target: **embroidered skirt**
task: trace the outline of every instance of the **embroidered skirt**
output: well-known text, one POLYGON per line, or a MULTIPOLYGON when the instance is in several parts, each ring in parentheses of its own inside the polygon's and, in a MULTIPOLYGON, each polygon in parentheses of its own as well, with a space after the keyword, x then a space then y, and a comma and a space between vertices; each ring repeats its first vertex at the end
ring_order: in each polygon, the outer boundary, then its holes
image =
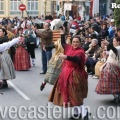
POLYGON ((3 51, 5 52, 0 53, 0 80, 1 80, 15 79, 16 78, 15 73, 15 71, 13 63, 9 54, 8 55, 8 51, 3 51))
POLYGON ((21 46, 19 46, 16 50, 14 63, 15 69, 16 70, 18 71, 23 70, 29 70, 27 69, 31 68, 30 57, 27 50, 21 46))
POLYGON ((117 66, 111 63, 106 63, 106 64, 102 69, 99 81, 96 88, 96 92, 99 94, 115 94, 120 93, 120 67, 117 66))

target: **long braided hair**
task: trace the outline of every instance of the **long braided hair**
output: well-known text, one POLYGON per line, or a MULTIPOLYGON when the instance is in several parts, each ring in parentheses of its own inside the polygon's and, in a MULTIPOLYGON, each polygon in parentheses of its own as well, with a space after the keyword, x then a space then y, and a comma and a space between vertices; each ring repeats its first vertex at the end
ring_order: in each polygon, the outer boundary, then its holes
MULTIPOLYGON (((64 53, 64 50, 61 43, 61 39, 59 39, 54 43, 55 47, 55 52, 52 56, 52 57, 49 62, 50 63, 54 63, 54 65, 56 65, 59 58, 59 54, 61 53, 64 53)), ((62 65, 62 61, 61 64, 60 63, 59 67, 62 65)))

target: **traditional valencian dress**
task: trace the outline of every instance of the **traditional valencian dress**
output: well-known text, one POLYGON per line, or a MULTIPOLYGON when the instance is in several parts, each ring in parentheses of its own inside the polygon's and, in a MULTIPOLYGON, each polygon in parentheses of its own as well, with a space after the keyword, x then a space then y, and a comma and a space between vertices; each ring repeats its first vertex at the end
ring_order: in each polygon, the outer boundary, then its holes
POLYGON ((54 86, 50 96, 49 99, 49 101, 56 105, 66 107, 68 107, 68 102, 70 105, 70 107, 83 105, 83 99, 87 97, 88 87, 87 74, 84 68, 85 59, 85 55, 84 51, 81 47, 77 48, 73 48, 71 45, 65 44, 64 45, 64 54, 67 55, 67 59, 63 61, 61 72, 54 86), (75 56, 76 56, 80 59, 76 63, 74 55, 75 56))
MULTIPOLYGON (((16 75, 15 77, 15 71, 13 63, 9 54, 8 55, 8 50, 4 50, 6 51, 0 52, 0 70, 1 68, 0 73, 0 80, 6 80, 11 79, 15 79, 16 75)), ((9 37, 5 36, 1 38, 0 39, 0 44, 7 42, 8 42, 8 38, 9 37)))
POLYGON ((15 58, 14 62, 15 70, 19 71, 20 70, 29 70, 27 69, 31 68, 30 57, 28 52, 25 48, 25 44, 24 43, 20 43, 22 44, 17 45, 17 48, 15 54, 15 58))
POLYGON ((115 47, 117 48, 113 48, 117 50, 118 56, 116 56, 114 52, 112 51, 114 50, 110 50, 109 52, 109 55, 106 62, 103 67, 101 73, 99 81, 96 88, 96 92, 99 94, 119 94, 120 92, 120 46, 115 47))

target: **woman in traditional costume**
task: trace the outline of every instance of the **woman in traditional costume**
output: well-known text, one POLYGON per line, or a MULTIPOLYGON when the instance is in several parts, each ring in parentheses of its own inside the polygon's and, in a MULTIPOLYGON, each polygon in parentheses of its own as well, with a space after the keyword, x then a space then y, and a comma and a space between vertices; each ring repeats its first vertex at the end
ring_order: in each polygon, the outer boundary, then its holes
MULTIPOLYGON (((25 42, 20 42, 22 43, 18 42, 20 43, 16 45, 16 49, 14 63, 15 70, 19 71, 20 70, 29 70, 27 69, 31 68, 30 57, 28 52, 27 49, 25 42)), ((19 28, 18 31, 18 35, 17 36, 21 35, 23 33, 23 29, 21 28, 19 28)))
POLYGON ((78 36, 74 36, 72 39, 72 45, 69 45, 65 43, 65 39, 64 35, 61 35, 61 40, 64 50, 64 54, 62 53, 60 53, 59 58, 60 58, 65 61, 63 62, 60 74, 54 85, 53 89, 49 98, 49 101, 56 105, 64 107, 78 107, 75 109, 74 110, 74 115, 72 115, 72 118, 77 117, 79 120, 79 118, 82 114, 82 118, 84 118, 84 120, 88 120, 88 113, 86 109, 85 108, 83 101, 87 96, 88 90, 88 80, 87 82, 88 76, 84 68, 85 60, 85 54, 84 50, 80 47, 81 41, 81 40, 78 36), (77 108, 82 109, 82 111, 79 111, 77 108))
POLYGON ((51 59, 50 60, 48 64, 48 66, 45 78, 40 87, 41 92, 44 88, 46 84, 46 83, 50 83, 50 84, 54 85, 55 80, 56 80, 60 73, 62 62, 61 58, 60 60, 59 58, 59 54, 64 52, 63 48, 61 44, 61 40, 59 38, 53 45, 45 48, 45 50, 48 50, 54 48, 56 49, 55 53, 53 54, 51 59))
MULTIPOLYGON (((1 44, 0 45, 0 89, 5 88, 9 87, 8 86, 7 81, 5 80, 11 79, 15 79, 16 75, 15 77, 15 72, 14 68, 10 55, 8 53, 8 49, 12 46, 20 41, 19 39, 21 38, 19 37, 20 38, 16 38, 9 42, 5 42, 1 44)), ((3 29, 0 29, 0 34, 2 34, 2 32, 5 32, 1 30, 3 29)))
POLYGON ((114 101, 116 103, 118 102, 120 98, 119 93, 120 95, 120 39, 119 37, 115 37, 113 40, 113 45, 109 44, 110 43, 106 41, 106 44, 108 44, 108 48, 110 51, 109 50, 109 55, 106 62, 105 63, 102 67, 101 70, 101 72, 98 84, 97 83, 96 90, 97 94, 113 94, 114 98, 113 102, 114 101))
MULTIPOLYGON (((62 53, 64 53, 64 50, 61 44, 61 39, 58 39, 54 44, 46 47, 45 46, 45 50, 50 50, 54 48, 55 48, 55 52, 52 56, 52 57, 49 62, 48 65, 48 66, 45 78, 40 87, 41 92, 44 88, 47 82, 48 83, 52 85, 54 85, 54 84, 60 73, 62 64, 62 60, 59 58, 59 54, 62 53)), ((72 44, 71 43, 69 39, 67 39, 67 34, 66 36, 66 41, 68 44, 72 44)))
MULTIPOLYGON (((2 88, 7 88, 8 86, 7 81, 5 80, 11 79, 15 79, 15 75, 14 68, 12 61, 9 54, 8 55, 8 50, 1 52, 0 53, 0 69, 1 67, 0 74, 0 80, 2 80, 2 88)), ((9 40, 7 36, 7 31, 3 28, 1 28, 0 31, 0 44, 5 43, 3 42, 8 42, 9 40)))

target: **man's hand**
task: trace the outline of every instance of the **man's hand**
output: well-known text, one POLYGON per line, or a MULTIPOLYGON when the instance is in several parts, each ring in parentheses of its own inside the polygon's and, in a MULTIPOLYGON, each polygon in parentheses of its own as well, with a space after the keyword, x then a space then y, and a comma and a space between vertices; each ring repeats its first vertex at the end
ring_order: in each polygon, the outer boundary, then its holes
POLYGON ((46 51, 46 45, 42 45, 43 50, 46 51))

